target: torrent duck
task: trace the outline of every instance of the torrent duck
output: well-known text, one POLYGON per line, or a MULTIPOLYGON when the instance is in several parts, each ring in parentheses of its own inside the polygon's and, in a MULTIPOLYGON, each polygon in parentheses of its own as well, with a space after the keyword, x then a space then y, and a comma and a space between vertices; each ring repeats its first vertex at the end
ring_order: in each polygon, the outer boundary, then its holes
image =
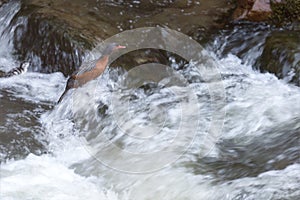
POLYGON ((115 43, 112 43, 107 46, 103 52, 103 55, 97 60, 95 64, 92 68, 84 67, 75 72, 68 78, 66 86, 64 91, 60 97, 58 101, 59 104, 69 89, 76 88, 77 88, 85 84, 90 81, 95 79, 101 75, 103 73, 107 66, 109 60, 109 56, 116 50, 126 48, 125 46, 122 46, 115 43))

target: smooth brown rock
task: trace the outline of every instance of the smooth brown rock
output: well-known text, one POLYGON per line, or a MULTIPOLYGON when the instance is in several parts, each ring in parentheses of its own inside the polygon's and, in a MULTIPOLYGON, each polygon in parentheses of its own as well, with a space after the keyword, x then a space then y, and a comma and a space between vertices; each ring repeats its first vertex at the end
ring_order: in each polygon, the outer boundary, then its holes
POLYGON ((151 1, 135 1, 129 0, 119 1, 105 1, 85 0, 84 3, 80 0, 23 0, 24 5, 30 5, 39 7, 36 12, 43 14, 45 16, 52 16, 60 20, 69 26, 74 28, 80 30, 82 35, 94 41, 104 39, 122 31, 135 28, 160 25, 161 26, 166 26, 172 29, 178 30, 186 34, 195 28, 203 27, 207 30, 218 28, 230 20, 231 13, 235 6, 234 0, 211 0, 206 2, 191 0, 185 0, 167 1, 163 0, 151 1))
MULTIPOLYGON (((212 0, 208 1, 184 0, 167 1, 163 0, 149 1, 140 1, 126 0, 120 1, 108 0, 104 1, 86 0, 21 0, 21 9, 15 19, 19 17, 23 19, 28 18, 26 24, 20 25, 15 29, 16 35, 14 44, 18 55, 21 55, 19 59, 38 60, 34 64, 36 67, 35 71, 46 72, 62 71, 66 76, 80 65, 84 52, 91 49, 97 43, 123 31, 136 28, 157 26, 166 27, 179 31, 188 35, 201 42, 205 42, 210 33, 221 28, 230 21, 230 17, 235 6, 235 0, 212 0)), ((137 63, 144 63, 145 59, 140 59, 137 63)), ((154 56, 154 61, 162 58, 154 56)))

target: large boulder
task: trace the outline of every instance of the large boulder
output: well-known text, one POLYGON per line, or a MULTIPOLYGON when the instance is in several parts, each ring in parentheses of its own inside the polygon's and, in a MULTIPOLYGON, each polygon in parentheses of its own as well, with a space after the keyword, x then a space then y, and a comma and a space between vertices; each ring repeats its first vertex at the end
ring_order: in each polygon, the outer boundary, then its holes
MULTIPOLYGON (((31 68, 30 70, 48 73, 60 71, 67 75, 73 72, 81 63, 86 48, 92 45, 92 43, 84 38, 82 38, 78 35, 74 34, 75 30, 73 30, 69 27, 64 27, 64 24, 54 18, 46 16, 40 17, 42 15, 36 13, 25 16, 28 18, 22 22, 24 23, 16 25, 14 36, 15 55, 21 60, 26 60, 31 62, 31 68)), ((20 18, 23 18, 22 10, 14 22, 17 24, 20 18)))
MULTIPOLYGON (((121 1, 69 0, 21 0, 22 3, 21 8, 14 20, 11 26, 16 26, 14 44, 15 44, 16 52, 20 59, 25 59, 33 61, 35 69, 33 70, 45 72, 62 71, 66 76, 73 71, 80 65, 86 50, 90 50, 96 43, 122 31, 139 27, 156 26, 168 27, 182 32, 191 36, 199 41, 206 41, 211 32, 223 27, 229 20, 235 5, 234 0, 211 0, 205 3, 187 0, 165 1, 166 0, 148 1, 139 1, 127 0, 121 1)), ((139 59, 144 61, 148 59, 146 59, 139 59)))
POLYGON ((259 64, 261 71, 273 73, 278 77, 284 79, 289 82, 291 82, 299 86, 300 86, 300 31, 277 31, 279 32, 274 32, 267 38, 264 49, 259 64))
MULTIPOLYGON (((96 41, 109 36, 105 31, 97 31, 108 26, 105 21, 101 20, 94 16, 89 15, 84 18, 78 15, 80 8, 76 7, 73 9, 72 4, 69 5, 62 0, 61 8, 68 8, 69 12, 64 12, 61 10, 51 7, 51 1, 46 1, 24 0, 21 4, 21 8, 14 18, 11 23, 11 27, 14 31, 14 41, 15 53, 20 60, 30 60, 32 63, 31 70, 48 73, 59 71, 63 72, 66 75, 70 74, 80 66, 86 50, 90 49, 95 45, 96 41), (93 22, 94 26, 89 25, 93 22)), ((117 29, 109 31, 117 33, 117 29)))

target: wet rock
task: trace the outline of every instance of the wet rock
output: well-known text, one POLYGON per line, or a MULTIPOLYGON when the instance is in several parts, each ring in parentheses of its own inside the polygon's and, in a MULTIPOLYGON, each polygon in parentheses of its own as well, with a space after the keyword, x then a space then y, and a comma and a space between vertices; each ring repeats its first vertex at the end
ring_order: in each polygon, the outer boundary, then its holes
POLYGON ((0 0, 0 7, 4 4, 8 2, 8 0, 0 0))
POLYGON ((143 84, 143 85, 139 87, 139 88, 143 90, 144 93, 148 96, 152 95, 156 92, 158 92, 159 88, 159 87, 158 83, 154 82, 146 82, 144 83, 143 84))
MULTIPOLYGON (((15 30, 15 41, 16 55, 18 55, 20 60, 32 60, 34 65, 33 71, 48 72, 60 71, 67 75, 73 72, 81 63, 85 50, 89 50, 97 43, 124 30, 149 26, 157 26, 168 27, 182 32, 191 36, 196 40, 205 42, 210 35, 209 33, 223 27, 229 20, 235 5, 233 0, 213 0, 204 3, 191 0, 178 0, 167 1, 163 0, 153 1, 135 1, 131 0, 117 1, 101 1, 87 0, 83 2, 79 0, 21 0, 22 4, 21 9, 15 19, 13 24, 18 26, 15 30), (20 24, 20 20, 25 22, 20 24)), ((164 59, 165 55, 153 56, 149 59, 144 57, 135 63, 145 63, 145 61, 160 60, 164 59)))
POLYGON ((73 26, 79 28, 85 32, 81 33, 90 37, 90 39, 97 38, 104 39, 121 31, 140 27, 161 25, 187 33, 196 27, 204 27, 208 30, 219 27, 228 21, 235 4, 233 0, 213 0, 204 3, 191 0, 176 0, 168 1, 164 0, 150 1, 135 1, 131 0, 117 1, 110 0, 106 1, 102 1, 86 0, 84 4, 79 0, 67 0, 63 1, 57 0, 23 0, 24 4, 28 4, 37 6, 41 8, 39 12, 41 12, 47 15, 54 16, 62 20, 72 27, 73 26))
POLYGON ((39 72, 50 73, 59 71, 67 75, 73 72, 81 64, 85 49, 86 42, 74 39, 72 34, 68 33, 66 29, 59 28, 59 23, 54 23, 55 19, 40 18, 39 15, 31 15, 25 24, 18 25, 15 30, 14 41, 15 52, 20 60, 24 60, 31 61, 32 65, 30 70, 39 72))
POLYGON ((199 41, 205 41, 207 37, 207 33, 211 33, 220 28, 224 26, 230 20, 230 16, 234 7, 234 3, 230 1, 210 1, 203 3, 194 1, 190 4, 178 3, 180 1, 174 1, 173 5, 163 8, 156 8, 153 14, 141 18, 137 18, 135 23, 133 24, 133 28, 137 27, 154 26, 166 26, 172 29, 177 30, 191 36, 195 39, 199 41))
POLYGON ((97 108, 98 110, 98 115, 101 117, 105 117, 107 114, 109 108, 108 105, 104 104, 103 102, 99 102, 99 104, 97 108))
POLYGON ((40 155, 46 152, 48 144, 44 135, 45 131, 43 129, 41 124, 39 120, 42 113, 43 113, 50 109, 50 107, 45 105, 38 105, 35 103, 31 103, 22 99, 17 98, 9 91, 1 90, 0 119, 0 163, 5 161, 9 159, 23 159, 31 153, 36 155, 40 155))
POLYGON ((300 31, 281 31, 279 32, 275 32, 270 35, 267 39, 265 45, 259 64, 261 71, 273 73, 278 77, 284 79, 289 82, 295 83, 296 85, 300 86, 300 31))
POLYGON ((259 22, 263 21, 267 21, 270 23, 282 26, 287 24, 300 21, 300 1, 296 0, 237 0, 237 7, 232 17, 236 20, 246 20, 259 22))
POLYGON ((167 52, 161 50, 153 49, 140 49, 142 50, 138 50, 130 52, 118 58, 111 66, 114 67, 121 66, 127 70, 129 70, 137 66, 148 63, 160 63, 165 65, 169 65, 170 64, 168 59, 166 58, 168 57, 167 52))
POLYGON ((254 3, 255 0, 237 0, 237 6, 233 14, 233 19, 237 20, 244 19, 245 19, 249 11, 252 7, 254 3))
POLYGON ((87 37, 82 35, 80 29, 71 26, 64 21, 64 18, 59 18, 54 11, 51 14, 43 12, 43 7, 34 5, 29 3, 22 3, 19 11, 11 22, 11 29, 14 30, 14 41, 15 53, 20 60, 27 60, 32 62, 32 67, 28 70, 48 73, 60 71, 66 75, 70 74, 80 66, 86 49, 90 49, 93 45, 94 41, 87 37))
POLYGON ((283 25, 296 22, 297 26, 299 26, 300 18, 300 1, 298 0, 283 0, 279 2, 277 1, 272 1, 271 5, 272 9, 272 18, 271 18, 273 22, 274 23, 278 25, 283 25))
POLYGON ((0 78, 5 77, 6 72, 0 70, 0 78))
MULTIPOLYGON (((215 0, 204 3, 187 0, 165 1, 166 0, 146 1, 134 1, 130 0, 120 1, 100 1, 88 0, 83 2, 78 0, 22 0, 21 16, 29 16, 28 25, 31 29, 21 30, 19 35, 23 35, 20 40, 16 40, 17 49, 21 52, 22 58, 35 57, 41 58, 41 64, 46 72, 60 70, 68 74, 68 70, 63 69, 69 67, 71 72, 80 62, 72 62, 72 58, 76 54, 82 54, 83 49, 90 49, 95 43, 124 30, 141 27, 152 26, 166 26, 173 29, 181 31, 200 41, 207 36, 206 32, 213 31, 221 27, 228 21, 234 6, 233 1, 221 0, 215 0), (62 49, 54 51, 57 45, 66 46, 68 50, 62 49), (36 33, 43 32, 38 35, 39 40, 34 40, 36 33), (66 60, 63 55, 71 55, 66 60), (77 49, 77 53, 71 51, 71 49, 77 49), (45 51, 42 53, 35 53, 41 51, 45 51), (58 40, 55 46, 54 41, 58 40), (53 32, 48 32, 50 28, 53 32), (44 39, 44 43, 39 42, 44 39), (52 66, 53 70, 49 70, 52 66)), ((151 56, 150 61, 154 59, 151 56)), ((162 58, 154 58, 158 60, 162 58)))
POLYGON ((238 20, 242 19, 252 21, 256 21, 256 22, 260 21, 264 21, 269 20, 270 17, 272 12, 270 2, 270 0, 239 0, 238 2, 238 6, 233 15, 234 19, 238 19, 238 20))

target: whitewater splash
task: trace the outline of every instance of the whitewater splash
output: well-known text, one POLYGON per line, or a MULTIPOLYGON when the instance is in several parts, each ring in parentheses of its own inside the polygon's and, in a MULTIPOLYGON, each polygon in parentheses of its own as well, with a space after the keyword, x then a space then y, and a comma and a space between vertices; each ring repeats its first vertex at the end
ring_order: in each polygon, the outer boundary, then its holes
MULTIPOLYGON (((270 74, 262 74, 243 64, 239 58, 231 55, 222 59, 213 59, 221 75, 226 94, 225 104, 218 104, 224 100, 211 102, 211 95, 208 84, 215 84, 214 80, 208 82, 203 80, 203 74, 199 74, 197 62, 180 68, 175 62, 172 66, 171 79, 163 78, 155 82, 147 82, 137 87, 125 86, 121 80, 128 79, 128 73, 121 69, 110 69, 104 73, 102 77, 89 83, 83 87, 70 91, 62 103, 53 107, 64 87, 66 80, 61 73, 46 74, 32 73, 0 80, 0 92, 1 102, 7 101, 5 115, 13 122, 8 125, 18 127, 17 134, 22 134, 23 129, 27 129, 39 141, 46 141, 46 151, 41 155, 30 154, 25 158, 6 160, 1 163, 0 178, 0 198, 5 200, 32 199, 180 199, 229 199, 299 199, 300 176, 299 153, 300 143, 299 139, 300 121, 300 92, 298 87, 289 85, 270 74), (156 169, 157 163, 164 162, 164 156, 145 160, 141 157, 127 157, 120 151, 110 148, 111 143, 127 151, 136 151, 140 154, 167 146, 179 130, 182 108, 185 108, 186 116, 182 137, 168 155, 179 157, 174 162, 154 172, 134 174, 140 168, 150 167, 156 169), (212 109, 226 111, 222 132, 217 139, 209 134, 209 125, 212 120, 212 109), (36 128, 28 128, 24 122, 29 113, 37 119, 36 128), (152 141, 146 142, 135 138, 147 138, 156 126, 160 128, 152 141), (16 107, 13 101, 22 102, 24 107, 14 115, 10 114, 16 107), (191 141, 191 137, 193 142, 183 154, 180 148, 185 140, 191 141), (110 106, 113 95, 116 97, 114 107, 110 106), (192 104, 196 101, 197 107, 186 106, 192 104), (142 161, 143 165, 135 164, 142 161), (195 123, 198 126, 188 126, 195 123), (16 121, 17 116, 22 116, 16 121)), ((9 60, 14 60, 9 56, 0 53, 0 62, 3 66, 9 60)), ((8 134, 7 123, 4 119, 0 130, 8 134)), ((168 75, 168 68, 163 69, 168 75)))
MULTIPOLYGON (((275 199, 299 197, 299 178, 300 166, 292 163, 297 161, 298 157, 293 158, 297 160, 289 161, 287 157, 299 152, 299 141, 296 134, 299 127, 299 104, 297 104, 300 95, 299 88, 286 84, 270 74, 261 74, 253 70, 248 66, 242 65, 240 59, 230 56, 217 62, 224 80, 227 94, 227 116, 221 140, 228 141, 233 140, 231 154, 239 156, 238 152, 233 149, 237 145, 246 152, 256 145, 272 145, 282 150, 274 153, 268 151, 264 154, 270 154, 268 161, 264 160, 258 155, 264 152, 254 152, 250 159, 256 158, 269 168, 263 168, 257 163, 252 163, 257 174, 251 175, 251 163, 245 163, 245 169, 232 165, 230 170, 226 166, 214 169, 216 164, 222 160, 225 152, 230 150, 230 146, 223 152, 222 142, 209 157, 212 165, 202 165, 209 162, 199 154, 205 146, 201 141, 201 135, 207 129, 197 129, 199 140, 195 140, 195 144, 181 159, 169 167, 154 173, 138 175, 119 172, 101 164, 98 160, 92 157, 84 142, 93 143, 101 149, 105 149, 106 143, 100 141, 93 130, 100 129, 113 141, 119 143, 124 148, 132 148, 134 142, 115 129, 110 111, 99 113, 99 101, 105 104, 112 92, 112 86, 116 87, 115 75, 119 73, 119 69, 110 69, 100 80, 96 80, 73 92, 89 102, 74 110, 71 93, 62 104, 42 115, 41 120, 47 134, 48 148, 49 153, 42 156, 29 155, 25 160, 7 162, 1 166, 1 199, 80 199, 84 198, 95 199, 230 199, 242 198, 257 199, 271 198, 275 199), (278 146, 281 137, 287 137, 286 141, 295 140, 290 146, 278 146), (272 163, 276 165, 286 163, 290 165, 277 171, 272 171, 272 163), (234 170, 242 170, 240 175, 234 175, 234 170), (96 96, 94 88, 98 85, 104 86, 97 89, 96 96), (243 173, 248 174, 253 177, 243 177, 243 173), (228 176, 222 175, 222 171, 226 171, 228 176), (245 170, 249 164, 250 171, 245 170), (283 192, 278 195, 277 191, 283 192), (85 130, 84 134, 79 132, 85 130)), ((138 89, 128 89, 127 93, 122 93, 124 98, 130 94, 149 105, 149 103, 156 104, 166 103, 175 105, 185 100, 168 97, 166 88, 151 86, 149 91, 142 88, 138 89)), ((189 78, 189 85, 197 89, 197 95, 201 101, 200 112, 204 115, 209 107, 209 96, 204 83, 196 83, 197 78, 192 66, 178 72, 189 78)), ((146 114, 145 108, 136 101, 132 106, 138 114, 133 115, 133 120, 143 122, 146 114)), ((102 155, 113 163, 118 162, 122 155, 118 152, 111 151, 102 155)), ((150 148, 159 147, 162 143, 168 141, 167 133, 159 143, 151 143, 150 148)), ((176 106, 167 115, 170 119, 174 118, 176 123, 176 106)), ((239 157, 235 160, 232 156, 232 163, 240 159, 242 164, 243 157, 239 157)), ((130 168, 134 169, 136 160, 132 160, 130 168)), ((201 122, 204 126, 209 120, 210 116, 205 116, 207 122, 201 122)), ((147 146, 140 144, 141 151, 147 146)), ((57 93, 50 89, 54 97, 57 93)), ((26 80, 26 75, 21 77, 26 80)), ((63 77, 60 84, 63 85, 63 77)), ((128 130, 134 130, 133 126, 128 130)))

